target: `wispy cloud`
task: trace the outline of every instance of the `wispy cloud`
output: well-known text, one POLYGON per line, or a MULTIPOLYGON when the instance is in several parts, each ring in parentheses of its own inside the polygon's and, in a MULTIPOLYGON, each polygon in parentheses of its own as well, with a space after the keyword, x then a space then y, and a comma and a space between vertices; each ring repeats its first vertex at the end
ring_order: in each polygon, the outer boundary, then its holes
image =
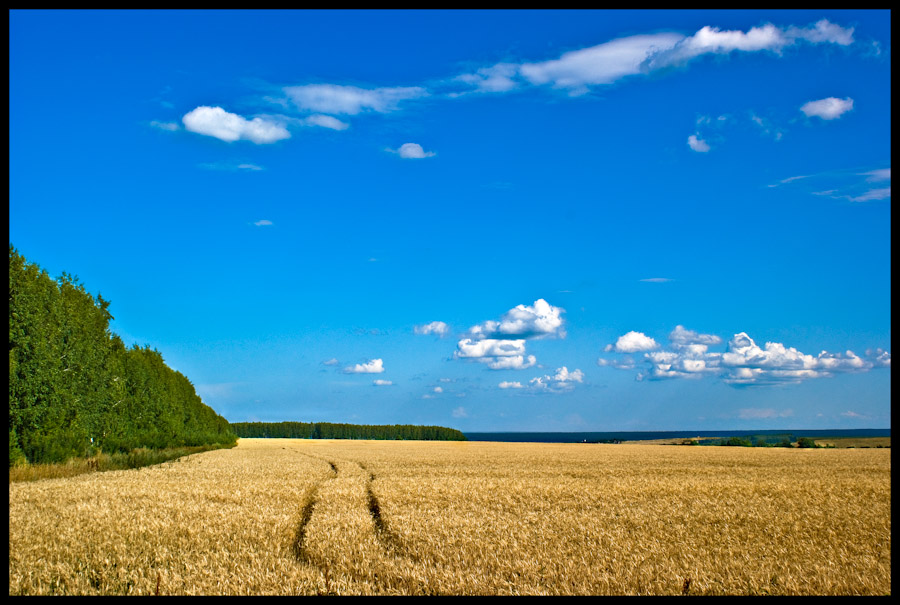
POLYGON ((653 283, 667 283, 675 280, 670 278, 658 277, 654 277, 652 278, 644 278, 639 280, 640 282, 653 283))
POLYGON ((176 131, 180 129, 180 127, 177 123, 173 122, 165 122, 153 120, 149 122, 150 126, 156 129, 167 131, 176 131))
POLYGON ((322 127, 339 131, 348 129, 350 125, 332 116, 320 114, 315 114, 304 119, 303 123, 307 125, 322 127))
POLYGON ((785 48, 801 42, 816 44, 827 43, 845 46, 853 43, 853 28, 844 28, 823 19, 813 25, 801 28, 792 26, 784 28, 769 24, 752 28, 745 32, 738 30, 721 30, 717 27, 705 26, 693 35, 679 40, 670 49, 662 49, 648 58, 644 65, 645 69, 652 70, 675 65, 682 65, 698 57, 708 54, 729 54, 736 51, 745 52, 769 51, 778 54, 785 48))
POLYGON ((789 177, 767 186, 771 188, 779 187, 803 180, 804 189, 810 194, 825 197, 847 200, 851 202, 866 202, 887 199, 891 198, 891 188, 889 184, 892 170, 888 167, 859 172, 859 169, 830 171, 811 175, 789 177))
POLYGON ((377 379, 373 381, 373 386, 390 386, 394 383, 390 380, 377 379))
POLYGON ((398 110, 401 102, 428 96, 428 91, 424 88, 416 86, 410 87, 386 87, 365 89, 360 87, 331 84, 309 84, 285 87, 283 90, 296 107, 302 110, 335 115, 355 115, 365 112, 387 113, 398 110))
POLYGON ((272 226, 273 222, 269 220, 265 219, 260 219, 262 220, 255 221, 253 224, 258 227, 268 226, 272 226))
POLYGON ((204 163, 198 164, 199 167, 208 170, 215 170, 241 172, 255 172, 264 171, 263 167, 256 164, 241 162, 215 162, 211 163, 204 163))
POLYGON ((805 27, 780 27, 770 23, 744 31, 736 30, 724 30, 708 25, 689 36, 674 32, 634 35, 614 39, 594 46, 568 51, 556 58, 543 61, 518 63, 507 61, 484 67, 456 77, 455 81, 465 83, 478 92, 504 93, 527 85, 552 87, 565 90, 571 95, 585 94, 593 87, 612 84, 625 78, 650 73, 662 69, 685 65, 704 55, 726 55, 736 52, 770 52, 779 56, 784 49, 802 43, 847 46, 854 42, 853 28, 845 28, 824 19, 805 27))

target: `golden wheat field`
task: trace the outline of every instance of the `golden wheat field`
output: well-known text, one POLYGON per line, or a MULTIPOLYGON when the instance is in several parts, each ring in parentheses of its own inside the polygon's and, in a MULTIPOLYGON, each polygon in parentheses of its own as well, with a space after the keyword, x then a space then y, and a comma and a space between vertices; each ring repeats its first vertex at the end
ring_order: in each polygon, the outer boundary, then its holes
POLYGON ((890 449, 789 449, 630 445, 241 439, 235 449, 205 452, 152 467, 9 485, 9 594, 347 595, 434 594, 471 595, 723 595, 889 595, 891 584, 890 449))

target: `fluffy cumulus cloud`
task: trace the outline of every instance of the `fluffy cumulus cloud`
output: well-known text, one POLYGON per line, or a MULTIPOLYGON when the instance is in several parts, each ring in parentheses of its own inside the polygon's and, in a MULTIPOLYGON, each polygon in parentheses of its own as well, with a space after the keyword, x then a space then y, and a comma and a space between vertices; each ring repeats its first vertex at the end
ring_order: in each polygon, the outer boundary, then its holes
POLYGON ((525 341, 546 338, 565 338, 563 315, 564 309, 551 305, 543 299, 539 299, 529 306, 521 304, 508 311, 498 320, 490 320, 471 327, 468 332, 468 337, 458 342, 454 358, 471 359, 485 364, 491 369, 497 370, 510 369, 521 370, 534 366, 537 362, 535 355, 526 355, 525 341))
POLYGON ((383 360, 379 358, 370 360, 362 364, 357 364, 344 368, 344 373, 352 374, 381 373, 385 371, 383 365, 383 360))
POLYGON ((808 117, 818 117, 824 120, 831 120, 836 119, 845 113, 853 109, 854 101, 849 97, 842 99, 834 97, 830 97, 822 99, 808 102, 799 108, 808 117))
POLYGON ((502 389, 520 389, 524 388, 524 385, 517 381, 502 381, 497 385, 502 389))
POLYGON ((432 322, 419 326, 415 326, 414 329, 415 334, 423 335, 434 334, 440 337, 443 337, 449 333, 449 327, 445 322, 439 321, 432 321, 432 322))
POLYGON ((529 387, 536 390, 557 392, 566 391, 573 389, 576 383, 583 383, 583 371, 576 369, 570 372, 566 366, 557 369, 556 374, 532 378, 529 382, 529 387))
MULTIPOLYGON (((817 355, 806 354, 777 342, 768 342, 760 348, 750 336, 743 332, 734 335, 727 344, 724 352, 709 351, 709 347, 722 344, 722 339, 716 335, 698 333, 678 325, 669 335, 669 347, 659 350, 644 350, 643 359, 646 368, 637 375, 637 380, 657 380, 677 378, 699 378, 703 376, 716 376, 728 384, 735 386, 747 386, 795 383, 814 378, 831 377, 838 373, 863 372, 878 368, 890 368, 890 353, 881 349, 869 349, 863 358, 849 350, 843 353, 821 352, 817 355)), ((650 348, 644 339, 649 337, 637 332, 631 332, 621 338, 632 335, 621 347, 607 346, 606 351, 635 353, 639 351, 642 344, 650 348)), ((631 356, 622 360, 603 358, 598 359, 597 365, 622 369, 632 369, 637 366, 631 356)))
POLYGON ((842 372, 862 372, 878 367, 890 367, 890 354, 876 355, 872 358, 865 359, 848 350, 843 353, 830 353, 824 350, 817 355, 805 354, 792 347, 788 347, 778 342, 766 342, 764 347, 759 347, 745 332, 735 334, 728 344, 726 352, 721 356, 721 367, 724 371, 723 378, 728 384, 745 385, 797 382, 812 378, 829 377, 842 372))
POLYGON ((620 353, 632 353, 651 350, 658 348, 659 344, 652 338, 640 332, 631 331, 617 339, 616 343, 608 345, 605 349, 607 351, 614 351, 620 353))
POLYGON ((519 389, 531 392, 551 392, 555 393, 566 392, 574 389, 576 384, 583 382, 584 375, 582 371, 578 369, 571 371, 565 366, 557 369, 555 374, 536 377, 532 378, 526 385, 518 381, 503 381, 498 384, 499 389, 519 389))
POLYGON ((554 337, 565 338, 564 321, 561 316, 566 310, 551 305, 543 299, 538 299, 530 306, 520 304, 505 313, 498 321, 490 320, 472 327, 469 331, 470 335, 475 338, 492 338, 500 336, 512 336, 529 339, 554 337))
POLYGON ((239 140, 248 140, 258 144, 266 144, 289 138, 291 135, 283 125, 268 119, 257 117, 249 120, 237 114, 228 112, 220 107, 199 106, 183 116, 182 121, 187 130, 200 134, 214 137, 227 142, 233 142, 239 140))
POLYGON ((421 145, 416 143, 403 143, 398 149, 386 148, 386 151, 396 154, 405 159, 422 159, 435 156, 437 154, 432 151, 425 151, 421 145))
POLYGON ((454 357, 460 359, 470 359, 487 365, 490 370, 502 370, 506 369, 519 370, 525 369, 536 364, 536 358, 532 355, 525 355, 525 339, 486 339, 478 340, 467 338, 458 342, 454 357))
POLYGON ((400 102, 427 96, 427 90, 421 87, 387 87, 367 89, 358 87, 329 84, 310 84, 306 85, 285 87, 283 90, 290 100, 301 110, 327 114, 339 114, 354 115, 366 112, 388 113, 399 109, 400 102))

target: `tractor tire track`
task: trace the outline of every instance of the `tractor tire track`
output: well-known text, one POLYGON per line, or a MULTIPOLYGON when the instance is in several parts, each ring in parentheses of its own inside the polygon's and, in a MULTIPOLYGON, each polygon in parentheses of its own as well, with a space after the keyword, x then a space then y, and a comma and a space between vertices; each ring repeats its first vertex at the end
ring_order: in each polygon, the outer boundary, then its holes
MULTIPOLYGON (((295 529, 291 543, 291 551, 294 557, 298 562, 319 566, 306 547, 306 530, 308 525, 312 518, 318 499, 318 493, 320 488, 325 482, 333 480, 337 478, 338 472, 336 465, 331 461, 325 460, 330 466, 332 476, 315 485, 306 496, 304 499, 305 503, 301 510, 300 519, 295 529)), ((323 459, 313 457, 320 460, 323 459)))
MULTIPOLYGON (((398 534, 391 529, 381 513, 381 506, 373 489, 373 484, 376 478, 374 474, 370 472, 366 488, 369 512, 372 517, 374 526, 375 534, 385 551, 391 554, 408 558, 414 561, 419 559, 406 548, 398 534)), ((367 470, 364 465, 360 464, 360 466, 363 470, 367 470)))
POLYGON ((393 590, 410 582, 403 573, 376 571, 372 566, 381 556, 400 562, 402 567, 419 564, 419 558, 406 546, 401 538, 389 525, 385 517, 374 486, 377 477, 361 463, 349 460, 334 461, 305 453, 301 454, 328 463, 332 474, 318 483, 306 494, 291 541, 291 552, 296 562, 316 568, 323 575, 324 587, 320 594, 334 594, 333 580, 342 576, 365 585, 378 586, 380 590, 393 590), (371 539, 369 555, 345 545, 365 542, 371 539), (344 519, 357 519, 343 528, 344 519), (349 559, 345 557, 349 551, 356 553, 349 559), (335 512, 342 509, 343 513, 335 517, 335 512))

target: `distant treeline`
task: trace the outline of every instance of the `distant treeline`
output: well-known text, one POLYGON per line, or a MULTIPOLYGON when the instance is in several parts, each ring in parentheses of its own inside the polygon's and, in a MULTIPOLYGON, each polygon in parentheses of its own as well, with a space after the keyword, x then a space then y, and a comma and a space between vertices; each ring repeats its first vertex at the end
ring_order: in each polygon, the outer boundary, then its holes
POLYGON ((339 423, 322 423, 288 422, 246 422, 230 423, 238 437, 251 438, 293 438, 316 439, 358 439, 381 440, 433 440, 466 441, 466 437, 459 430, 437 426, 395 425, 362 425, 339 423))
POLYGON ((56 281, 34 263, 29 263, 10 245, 9 270, 9 425, 10 465, 26 460, 30 462, 61 462, 73 457, 88 456, 98 452, 125 452, 138 448, 166 448, 187 446, 234 445, 236 438, 227 421, 202 402, 188 378, 167 366, 158 351, 136 345, 127 349, 120 337, 109 331, 109 302, 86 291, 76 278, 64 272, 56 281))

